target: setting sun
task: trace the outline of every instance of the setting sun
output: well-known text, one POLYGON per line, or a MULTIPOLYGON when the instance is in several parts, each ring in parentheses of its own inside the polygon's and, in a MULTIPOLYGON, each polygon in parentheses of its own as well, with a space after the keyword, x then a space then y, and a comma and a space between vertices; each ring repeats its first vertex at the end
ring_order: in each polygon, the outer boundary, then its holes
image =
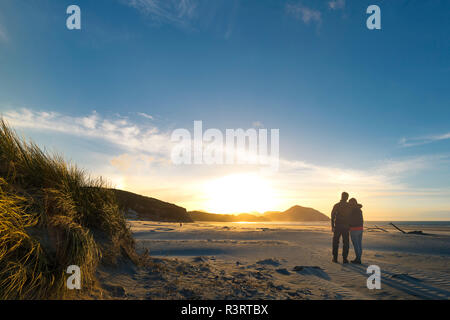
POLYGON ((275 207, 276 203, 274 196, 274 192, 268 180, 256 174, 233 174, 209 182, 205 184, 205 189, 204 193, 206 197, 205 210, 215 213, 233 213, 252 212, 256 211, 261 212, 271 210, 275 207))

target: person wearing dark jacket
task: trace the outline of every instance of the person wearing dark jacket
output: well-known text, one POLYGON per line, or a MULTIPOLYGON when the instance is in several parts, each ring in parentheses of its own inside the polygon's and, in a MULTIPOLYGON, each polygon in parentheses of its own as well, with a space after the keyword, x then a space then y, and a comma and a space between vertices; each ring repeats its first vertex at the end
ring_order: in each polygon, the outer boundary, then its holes
POLYGON ((352 241, 355 253, 356 258, 350 262, 356 264, 361 264, 362 248, 363 223, 362 205, 357 203, 357 199, 353 198, 349 200, 349 204, 351 208, 349 220, 350 234, 352 241))
POLYGON ((348 258, 349 244, 349 225, 348 221, 350 213, 350 207, 347 201, 349 196, 347 192, 343 192, 341 196, 341 201, 333 206, 331 217, 331 226, 333 234, 332 249, 333 258, 333 262, 338 263, 337 259, 339 247, 340 237, 342 237, 343 241, 343 250, 342 248, 343 263, 348 263, 347 256, 348 258))

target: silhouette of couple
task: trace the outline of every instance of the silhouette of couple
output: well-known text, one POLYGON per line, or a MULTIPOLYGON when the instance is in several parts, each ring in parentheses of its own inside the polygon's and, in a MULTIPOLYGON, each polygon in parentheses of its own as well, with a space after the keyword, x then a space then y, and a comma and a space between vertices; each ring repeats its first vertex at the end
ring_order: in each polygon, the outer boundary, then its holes
POLYGON ((348 263, 349 243, 349 236, 351 236, 356 258, 350 262, 357 264, 361 264, 362 248, 363 222, 362 205, 357 203, 355 198, 348 200, 349 196, 348 192, 342 192, 341 201, 334 205, 331 215, 331 224, 333 235, 332 248, 333 262, 338 263, 338 254, 340 238, 342 237, 343 243, 342 255, 343 257, 343 263, 348 263))

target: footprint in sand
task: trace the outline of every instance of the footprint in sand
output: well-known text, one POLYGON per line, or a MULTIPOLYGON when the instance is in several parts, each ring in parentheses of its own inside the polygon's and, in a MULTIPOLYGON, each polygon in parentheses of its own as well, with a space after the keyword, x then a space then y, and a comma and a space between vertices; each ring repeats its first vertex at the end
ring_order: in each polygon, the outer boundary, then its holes
POLYGON ((317 266, 295 266, 292 271, 295 271, 299 274, 304 275, 310 275, 318 277, 327 280, 332 280, 329 276, 321 267, 317 266))
POLYGON ((414 282, 419 282, 423 281, 419 279, 409 275, 405 273, 403 274, 393 274, 389 277, 392 279, 397 279, 405 281, 414 282))
POLYGON ((286 268, 282 268, 280 269, 276 269, 276 273, 277 272, 283 275, 289 275, 291 274, 286 268))
POLYGON ((154 229, 156 231, 172 231, 175 229, 169 228, 161 228, 163 227, 154 229))
POLYGON ((287 294, 293 297, 312 295, 312 292, 308 289, 299 289, 295 291, 288 291, 287 294))
POLYGON ((281 264, 278 260, 274 259, 264 259, 266 260, 261 260, 256 262, 257 264, 264 265, 279 266, 281 264))
POLYGON ((202 263, 208 262, 208 258, 207 257, 199 256, 192 259, 194 260, 192 261, 197 262, 204 262, 202 263))

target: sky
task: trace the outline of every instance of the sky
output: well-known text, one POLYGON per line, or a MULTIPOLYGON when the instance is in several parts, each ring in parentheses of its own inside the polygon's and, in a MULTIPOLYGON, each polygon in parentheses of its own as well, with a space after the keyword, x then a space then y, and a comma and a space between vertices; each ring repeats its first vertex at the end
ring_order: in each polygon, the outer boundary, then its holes
POLYGON ((284 210, 295 204, 315 208, 328 215, 344 190, 362 203, 366 220, 450 220, 450 2, 411 0, 382 1, 318 0, 281 1, 255 0, 76 0, 2 0, 0 4, 0 114, 22 135, 33 140, 49 152, 57 152, 92 175, 105 177, 113 186, 177 204, 191 210, 203 210, 220 213, 284 210), (202 121, 203 129, 279 129, 279 170, 266 170, 257 165, 239 165, 173 164, 171 135, 175 129, 184 128, 192 132, 195 120, 202 121), (74 3, 81 8, 81 30, 68 30, 66 8, 74 3), (381 30, 369 30, 366 25, 368 5, 378 5, 381 12, 381 30))

